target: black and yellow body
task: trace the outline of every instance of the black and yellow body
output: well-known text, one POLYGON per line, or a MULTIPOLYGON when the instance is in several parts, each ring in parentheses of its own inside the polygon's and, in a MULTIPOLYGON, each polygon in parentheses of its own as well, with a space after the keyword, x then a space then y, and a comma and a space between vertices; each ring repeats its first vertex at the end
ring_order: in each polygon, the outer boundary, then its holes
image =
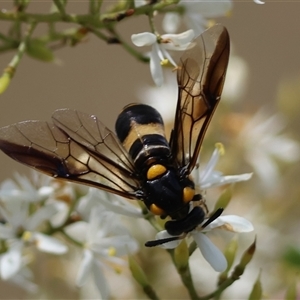
POLYGON ((170 216, 173 220, 182 220, 180 229, 176 229, 176 222, 167 222, 170 234, 178 235, 184 232, 189 232, 202 222, 204 218, 203 210, 199 210, 197 221, 189 222, 188 218, 190 209, 190 200, 199 199, 199 195, 195 196, 195 186, 193 181, 179 168, 174 158, 169 144, 165 136, 164 126, 162 118, 158 111, 152 107, 144 104, 132 104, 125 107, 117 119, 115 128, 118 137, 126 150, 130 155, 140 178, 141 184, 141 197, 148 209, 153 213, 162 217, 170 216), (184 228, 182 224, 186 224, 184 228))

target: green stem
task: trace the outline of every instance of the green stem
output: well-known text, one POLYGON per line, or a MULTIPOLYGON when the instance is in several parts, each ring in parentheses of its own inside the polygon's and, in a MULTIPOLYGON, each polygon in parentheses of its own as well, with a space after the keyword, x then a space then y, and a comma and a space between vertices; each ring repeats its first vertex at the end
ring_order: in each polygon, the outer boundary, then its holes
POLYGON ((232 276, 226 280, 213 292, 205 296, 201 297, 199 297, 199 300, 208 300, 214 298, 219 299, 220 296, 224 290, 228 287, 234 282, 240 278, 232 276))
POLYGON ((115 30, 116 29, 111 28, 110 31, 111 32, 112 32, 115 37, 128 53, 135 57, 142 62, 145 62, 147 63, 151 60, 143 54, 136 50, 126 42, 121 37, 115 30))
POLYGON ((193 241, 189 246, 189 255, 190 257, 193 253, 198 247, 195 241, 193 241))
POLYGON ((100 31, 93 28, 92 28, 89 30, 97 36, 97 37, 106 42, 110 41, 109 40, 109 38, 100 31))
POLYGON ((150 285, 147 286, 143 288, 144 293, 148 296, 149 299, 154 300, 158 300, 160 299, 156 294, 155 292, 150 285))
MULTIPOLYGON (((121 21, 117 17, 124 12, 119 11, 113 14, 111 13, 103 14, 99 17, 89 14, 81 15, 71 14, 67 14, 60 0, 54 0, 57 7, 59 11, 59 13, 42 14, 26 13, 22 11, 21 12, 9 11, 0 11, 0 20, 11 21, 17 22, 15 21, 30 23, 28 22, 47 23, 60 22, 73 23, 80 24, 86 26, 94 26, 97 28, 103 28, 108 27, 107 23, 102 20, 115 20, 115 22, 121 21)), ((145 5, 137 8, 133 10, 132 14, 137 15, 142 15, 147 14, 154 11, 159 11, 179 1, 177 0, 170 0, 166 1, 162 1, 153 5, 145 5)), ((96 8, 100 10, 103 1, 99 0, 96 8)))
POLYGON ((11 44, 17 41, 13 39, 9 36, 6 36, 0 32, 0 39, 7 43, 11 43, 11 44))
POLYGON ((8 66, 10 68, 16 69, 16 68, 20 62, 23 55, 26 50, 26 47, 28 42, 30 38, 32 33, 36 26, 36 23, 33 22, 28 28, 27 32, 24 39, 20 44, 18 48, 18 50, 16 54, 11 61, 8 66))
POLYGON ((103 0, 97 0, 97 4, 96 9, 97 13, 100 14, 100 11, 102 6, 103 0))
POLYGON ((0 11, 0 20, 9 21, 18 21, 27 23, 33 21, 39 23, 54 23, 59 22, 72 23, 86 25, 86 24, 93 25, 99 28, 104 28, 105 26, 100 19, 90 15, 74 15, 69 14, 63 15, 57 12, 48 14, 38 14, 24 13, 22 12, 18 13, 6 12, 0 11))
MULTIPOLYGON (((191 299, 195 300, 199 300, 200 299, 195 288, 190 270, 189 264, 188 264, 184 267, 180 268, 176 268, 180 277, 182 282, 187 289, 191 299)), ((176 267, 175 261, 174 252, 173 248, 172 250, 168 250, 169 255, 170 254, 174 264, 176 267)))
POLYGON ((66 15, 66 12, 64 6, 61 1, 62 0, 53 0, 54 3, 61 15, 64 16, 66 15))

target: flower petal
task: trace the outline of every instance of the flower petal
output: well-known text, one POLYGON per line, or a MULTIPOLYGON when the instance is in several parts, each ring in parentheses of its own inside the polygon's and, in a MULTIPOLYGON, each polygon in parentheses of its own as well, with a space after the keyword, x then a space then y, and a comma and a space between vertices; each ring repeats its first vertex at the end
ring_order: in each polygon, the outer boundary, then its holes
POLYGON ((227 262, 225 257, 221 251, 213 244, 207 236, 199 232, 193 232, 192 234, 194 239, 196 242, 203 256, 207 261, 214 269, 215 271, 219 272, 223 272, 227 267, 227 262))
POLYGON ((204 172, 201 174, 200 179, 201 184, 208 180, 208 179, 211 175, 218 161, 221 154, 220 149, 220 147, 216 147, 214 150, 212 155, 210 159, 205 168, 204 172))
POLYGON ((236 175, 234 175, 222 176, 221 173, 214 171, 211 175, 211 177, 204 183, 200 183, 201 189, 206 189, 208 188, 220 186, 232 183, 234 183, 242 181, 246 181, 250 179, 252 177, 253 173, 247 173, 236 175))
POLYGON ((49 253, 58 254, 63 254, 67 252, 68 251, 68 247, 61 242, 55 238, 36 232, 32 234, 33 235, 35 239, 37 248, 41 251, 49 253))
POLYGON ((160 64, 160 59, 158 55, 158 45, 156 44, 154 44, 150 55, 150 69, 152 77, 154 81, 157 86, 161 86, 163 83, 163 72, 162 67, 160 64))
POLYGON ((234 215, 227 215, 225 216, 221 216, 214 221, 205 228, 205 231, 211 230, 213 228, 221 227, 227 230, 234 232, 250 232, 254 230, 254 228, 251 222, 246 219, 245 218, 234 215))
POLYGON ((91 248, 94 252, 100 253, 104 251, 108 253, 110 249, 114 249, 114 256, 123 256, 129 254, 133 254, 138 251, 139 247, 137 241, 128 235, 119 235, 117 236, 110 236, 99 239, 99 241, 94 242, 91 248))
POLYGON ((170 12, 165 14, 162 24, 162 26, 165 32, 174 33, 177 31, 180 24, 181 18, 179 14, 178 13, 174 13, 170 12))
POLYGON ((5 280, 9 279, 13 276, 16 275, 21 268, 22 264, 21 253, 21 244, 19 243, 14 247, 10 249, 5 253, 0 256, 0 275, 3 280, 5 280))
MULTIPOLYGON (((173 249, 177 247, 180 244, 181 240, 177 240, 169 242, 160 245, 158 246, 164 249, 173 249)), ((156 240, 163 239, 173 237, 175 237, 171 235, 165 230, 161 231, 156 234, 156 240)))
POLYGON ((68 235, 73 239, 81 243, 84 243, 86 240, 86 234, 89 229, 88 224, 87 222, 82 221, 78 221, 78 222, 71 224, 64 228, 64 232, 68 235))
POLYGON ((193 39, 195 35, 193 30, 191 29, 188 30, 179 34, 165 34, 161 36, 163 42, 162 45, 163 45, 165 49, 174 50, 185 50, 189 44, 193 39))
POLYGON ((45 221, 49 220, 52 216, 58 212, 56 205, 53 203, 48 205, 47 205, 40 208, 31 216, 27 219, 26 224, 26 230, 32 231, 38 227, 39 225, 45 221))
POLYGON ((32 282, 33 275, 32 271, 28 268, 27 267, 23 267, 16 275, 11 278, 10 277, 10 282, 12 282, 16 285, 30 293, 37 293, 39 289, 38 285, 32 282))
POLYGON ((131 39, 133 44, 139 47, 148 46, 150 46, 156 43, 157 39, 155 35, 153 33, 147 32, 143 32, 145 33, 133 34, 132 33, 131 39))
POLYGON ((1 224, 0 222, 0 239, 6 239, 13 238, 15 237, 15 233, 12 227, 8 226, 7 222, 6 224, 1 224))
POLYGON ((106 197, 102 196, 100 197, 101 194, 98 192, 103 192, 93 188, 90 189, 98 193, 96 194, 95 194, 93 198, 97 197, 99 199, 95 199, 98 203, 101 202, 109 211, 113 211, 113 212, 131 217, 135 217, 142 218, 143 216, 141 208, 138 207, 130 202, 124 198, 120 197, 121 196, 107 194, 106 197))
POLYGON ((102 299, 109 299, 109 292, 108 285, 104 276, 101 265, 98 261, 95 261, 95 262, 92 267, 93 277, 95 284, 101 295, 102 299))
POLYGON ((78 287, 82 287, 86 282, 88 278, 88 276, 91 271, 92 266, 94 261, 92 252, 90 250, 86 249, 83 252, 83 258, 80 265, 76 280, 76 284, 78 287))

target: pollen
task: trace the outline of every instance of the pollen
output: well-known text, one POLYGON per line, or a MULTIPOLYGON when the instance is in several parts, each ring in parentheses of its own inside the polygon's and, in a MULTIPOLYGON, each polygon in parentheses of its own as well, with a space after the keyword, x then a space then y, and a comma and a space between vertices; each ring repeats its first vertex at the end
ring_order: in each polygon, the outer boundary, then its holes
POLYGON ((114 270, 117 274, 121 274, 123 271, 123 269, 122 268, 118 266, 114 266, 114 270))
POLYGON ((32 233, 29 231, 25 231, 22 236, 22 239, 25 241, 29 241, 32 237, 32 233))
POLYGON ((154 165, 153 165, 148 169, 147 174, 147 179, 150 180, 154 179, 164 174, 167 170, 165 166, 158 164, 154 165))
POLYGON ((112 246, 108 248, 108 255, 111 256, 116 256, 116 252, 117 252, 115 247, 112 247, 112 246))
POLYGON ((160 65, 163 66, 168 66, 169 64, 169 60, 167 59, 163 59, 162 61, 161 59, 160 65))
POLYGON ((225 153, 225 148, 223 144, 221 143, 216 143, 215 146, 217 149, 220 155, 224 155, 225 153))
POLYGON ((185 203, 189 203, 193 198, 195 194, 195 190, 193 188, 189 187, 185 187, 183 190, 183 200, 185 203))

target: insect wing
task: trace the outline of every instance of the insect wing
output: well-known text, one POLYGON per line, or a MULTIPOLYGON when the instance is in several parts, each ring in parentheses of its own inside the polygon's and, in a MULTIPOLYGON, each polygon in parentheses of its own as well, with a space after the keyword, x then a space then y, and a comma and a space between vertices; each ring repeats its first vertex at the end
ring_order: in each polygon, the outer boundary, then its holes
POLYGON ((136 199, 135 193, 138 189, 139 185, 139 181, 135 178, 133 166, 128 156, 123 152, 125 151, 118 141, 114 134, 98 121, 96 117, 80 113, 70 110, 59 110, 54 113, 53 120, 57 123, 68 128, 64 131, 54 124, 40 121, 27 121, 8 126, 0 129, 0 149, 14 159, 24 164, 39 170, 51 176, 89 185, 100 188, 127 198, 136 199), (84 133, 84 129, 90 129, 91 126, 95 129, 90 133, 84 133), (74 125, 81 123, 79 127, 74 125))
POLYGON ((215 25, 206 31, 195 40, 195 44, 183 54, 177 73, 177 78, 179 91, 175 119, 175 123, 170 142, 173 156, 180 168, 184 168, 188 174, 192 171, 197 161, 201 145, 206 131, 220 98, 225 78, 229 55, 229 36, 226 28, 220 25, 215 25))

